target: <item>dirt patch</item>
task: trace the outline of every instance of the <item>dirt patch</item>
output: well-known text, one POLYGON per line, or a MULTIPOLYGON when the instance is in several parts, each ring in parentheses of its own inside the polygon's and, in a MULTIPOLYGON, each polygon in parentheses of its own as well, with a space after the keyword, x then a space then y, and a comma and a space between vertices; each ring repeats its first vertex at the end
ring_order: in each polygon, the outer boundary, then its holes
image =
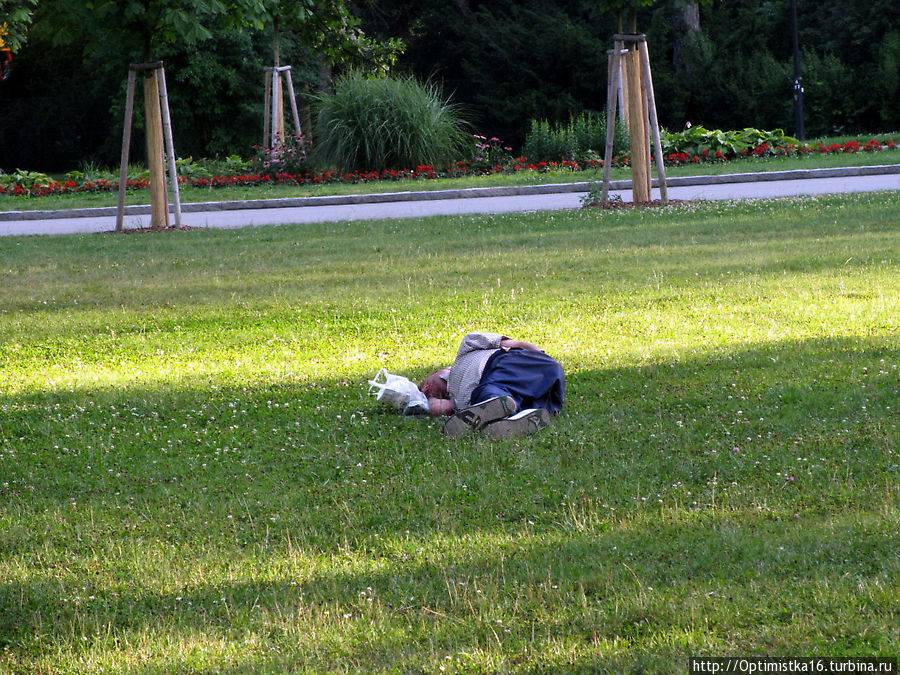
POLYGON ((123 229, 120 233, 114 230, 105 232, 102 234, 136 234, 159 233, 182 231, 201 230, 207 228, 192 226, 187 226, 183 225, 179 227, 173 226, 162 228, 152 228, 148 227, 136 228, 129 228, 123 229))
POLYGON ((685 204, 690 202, 683 200, 674 200, 670 199, 665 205, 661 200, 652 200, 648 202, 627 202, 620 200, 611 200, 605 203, 599 201, 588 204, 585 204, 586 208, 595 208, 611 210, 634 208, 655 208, 667 206, 685 204))

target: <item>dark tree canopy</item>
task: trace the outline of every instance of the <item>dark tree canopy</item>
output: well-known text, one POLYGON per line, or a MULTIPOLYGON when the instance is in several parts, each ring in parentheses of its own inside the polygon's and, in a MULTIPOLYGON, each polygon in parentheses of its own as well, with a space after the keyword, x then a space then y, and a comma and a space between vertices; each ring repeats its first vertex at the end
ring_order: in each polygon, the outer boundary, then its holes
MULTIPOLYGON (((622 0, 215 0, 43 0, 34 7, 33 20, 17 22, 19 37, 28 39, 16 55, 13 75, 0 85, 0 154, 3 169, 69 170, 86 159, 114 165, 118 152, 127 64, 150 55, 165 60, 178 153, 183 156, 246 155, 262 135, 262 68, 271 64, 277 23, 282 63, 290 64, 301 101, 311 101, 325 66, 381 70, 395 59, 392 71, 431 80, 464 107, 476 129, 519 147, 533 118, 562 122, 583 111, 602 110, 606 99, 606 61, 621 10, 635 8, 637 24, 648 36, 659 117, 663 126, 679 130, 687 122, 726 129, 746 127, 793 129, 790 0, 716 0, 699 5, 689 0, 622 0), (407 46, 402 54, 387 39, 400 37, 407 46)), ((900 131, 900 4, 893 0, 798 0, 807 135, 900 131)), ((30 8, 31 0, 0 0, 3 7, 30 8)))

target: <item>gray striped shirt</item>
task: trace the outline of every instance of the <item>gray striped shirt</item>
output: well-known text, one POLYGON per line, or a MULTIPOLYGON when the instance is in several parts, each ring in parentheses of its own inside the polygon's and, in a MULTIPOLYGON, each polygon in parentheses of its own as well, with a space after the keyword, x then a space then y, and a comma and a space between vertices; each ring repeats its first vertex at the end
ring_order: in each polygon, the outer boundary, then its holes
POLYGON ((482 332, 474 332, 468 334, 464 337, 452 367, 447 381, 449 394, 455 410, 469 406, 472 393, 479 383, 486 365, 491 356, 500 350, 500 341, 507 338, 499 333, 482 332))

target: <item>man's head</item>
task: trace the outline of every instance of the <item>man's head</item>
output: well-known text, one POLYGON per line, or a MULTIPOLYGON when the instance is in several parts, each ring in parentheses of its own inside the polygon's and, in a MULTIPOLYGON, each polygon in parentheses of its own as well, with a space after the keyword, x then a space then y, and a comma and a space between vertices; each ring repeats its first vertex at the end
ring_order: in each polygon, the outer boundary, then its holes
POLYGON ((434 372, 425 378, 420 385, 420 390, 429 398, 447 399, 449 396, 447 385, 447 379, 450 369, 449 367, 434 372))

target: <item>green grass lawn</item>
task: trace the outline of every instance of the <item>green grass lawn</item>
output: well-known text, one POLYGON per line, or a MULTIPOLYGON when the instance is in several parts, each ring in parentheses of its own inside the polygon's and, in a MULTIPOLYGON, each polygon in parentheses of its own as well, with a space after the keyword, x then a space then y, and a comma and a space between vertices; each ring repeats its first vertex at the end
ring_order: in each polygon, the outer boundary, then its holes
POLYGON ((117 235, 2 238, 0 258, 0 673, 425 673, 687 672, 688 655, 895 655, 900 653, 900 431, 900 192, 741 203, 699 203, 647 210, 601 210, 117 235), (565 366, 568 380, 566 409, 541 435, 495 443, 481 437, 446 441, 436 420, 404 420, 366 394, 366 382, 380 366, 418 378, 451 359, 463 333, 489 328, 541 344, 565 366))
MULTIPOLYGON (((527 171, 508 175, 500 174, 431 180, 430 179, 387 181, 352 184, 337 183, 321 185, 292 186, 286 185, 266 185, 246 187, 211 188, 181 187, 180 198, 183 203, 199 202, 307 197, 375 193, 462 189, 471 188, 598 181, 602 180, 602 170, 577 172, 557 171, 542 173, 527 171)), ((895 164, 900 163, 900 150, 894 149, 874 153, 862 152, 854 154, 816 155, 799 158, 747 158, 724 163, 714 163, 666 168, 667 176, 713 175, 840 167, 895 164)), ((79 194, 26 198, 0 195, 0 211, 49 210, 116 206, 118 198, 117 192, 79 194)), ((149 190, 130 191, 126 196, 126 205, 149 204, 149 190)), ((610 171, 612 180, 631 179, 630 169, 615 168, 610 171)))

